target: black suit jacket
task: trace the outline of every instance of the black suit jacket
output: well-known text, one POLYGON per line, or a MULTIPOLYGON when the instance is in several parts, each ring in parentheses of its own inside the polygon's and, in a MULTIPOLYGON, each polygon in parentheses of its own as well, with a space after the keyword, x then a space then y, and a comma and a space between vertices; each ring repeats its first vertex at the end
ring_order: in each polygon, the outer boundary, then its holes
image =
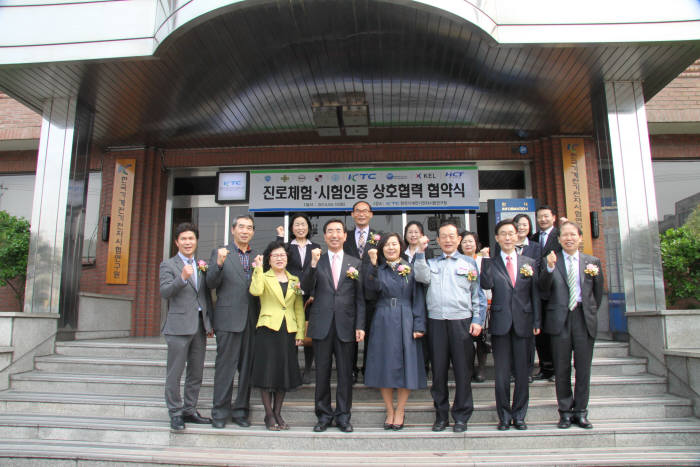
POLYGON ((334 287, 330 263, 328 253, 324 253, 320 258, 316 268, 310 267, 305 273, 301 282, 302 288, 308 296, 313 296, 314 300, 309 309, 309 316, 308 337, 319 340, 326 338, 329 334, 331 323, 335 322, 337 337, 344 342, 355 342, 355 330, 365 330, 365 302, 363 284, 363 273, 360 259, 344 254, 337 291, 334 287), (351 266, 357 269, 361 275, 356 279, 350 279, 345 274, 351 266))
MULTIPOLYGON (((321 248, 321 246, 313 241, 309 241, 306 246, 305 259, 302 266, 302 262, 299 251, 296 245, 289 243, 285 243, 285 249, 287 252, 287 258, 288 262, 286 267, 287 271, 296 276, 302 278, 304 272, 310 267, 311 257, 311 251, 316 248, 321 248)), ((277 237, 277 240, 283 241, 283 237, 277 237)))
MULTIPOLYGON (((547 256, 551 251, 560 252, 562 251, 562 247, 558 240, 559 231, 557 227, 553 227, 547 239, 545 246, 542 248, 541 257, 547 256)), ((541 232, 539 231, 533 235, 533 241, 540 244, 540 236, 541 232)))
POLYGON ((483 289, 492 289, 492 299, 490 313, 490 330, 493 335, 506 335, 512 327, 519 337, 528 337, 533 336, 533 329, 541 328, 541 306, 537 279, 538 273, 535 260, 524 255, 517 256, 516 279, 515 288, 511 282, 508 273, 501 257, 495 258, 484 258, 482 262, 480 284, 483 289), (524 265, 529 265, 532 270, 532 275, 528 278, 520 272, 524 265))
MULTIPOLYGON (((554 271, 548 273, 546 260, 543 260, 539 281, 540 290, 543 299, 547 300, 544 327, 546 333, 556 335, 560 334, 568 315, 569 290, 567 280, 567 273, 563 252, 558 252, 554 271)), ((597 312, 602 299, 603 289, 603 272, 600 260, 596 257, 579 253, 579 276, 583 311, 587 329, 590 336, 595 338, 597 333, 597 312), (594 276, 583 273, 588 265, 595 265, 598 269, 598 274, 594 276)))

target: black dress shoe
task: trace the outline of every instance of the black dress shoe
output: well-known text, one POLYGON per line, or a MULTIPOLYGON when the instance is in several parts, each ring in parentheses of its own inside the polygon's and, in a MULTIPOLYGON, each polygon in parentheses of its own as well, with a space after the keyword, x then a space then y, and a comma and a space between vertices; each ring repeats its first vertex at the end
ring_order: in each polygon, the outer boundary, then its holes
POLYGON ((345 424, 339 423, 337 424, 338 428, 341 432, 350 433, 354 431, 354 429, 351 423, 347 422, 349 423, 343 423, 345 424))
POLYGON ((302 375, 302 380, 303 384, 311 384, 311 371, 309 370, 304 370, 303 374, 302 375))
POLYGON ((572 421, 580 427, 586 429, 592 429, 593 427, 592 423, 590 423, 590 422, 585 415, 581 415, 579 416, 574 416, 572 421))
POLYGON ((401 424, 394 424, 393 423, 392 428, 394 431, 398 431, 400 430, 404 427, 405 421, 405 413, 402 421, 401 424))
POLYGON ((540 372, 536 374, 533 378, 535 380, 550 380, 550 378, 554 378, 554 375, 550 373, 540 371, 540 372))
POLYGON ((244 417, 232 417, 232 422, 241 427, 250 427, 251 425, 248 419, 244 417))
POLYGON ((182 416, 175 416, 171 418, 171 424, 170 422, 171 429, 175 430, 180 431, 185 429, 185 424, 182 416))
POLYGON ((315 432, 325 432, 329 426, 331 421, 327 422, 323 422, 319 421, 313 428, 314 433, 315 432))
POLYGON ((533 376, 529 375, 531 376, 528 376, 528 383, 533 383, 534 379, 533 380, 533 376))
POLYGON ((518 430, 527 430, 527 426, 524 420, 514 420, 513 423, 514 428, 518 430))
POLYGON ((202 417, 197 410, 192 414, 187 414, 183 415, 183 421, 187 423, 202 424, 211 424, 213 419, 206 417, 202 417))
POLYGON ((485 377, 481 374, 476 373, 472 378, 473 383, 474 382, 481 383, 485 381, 485 377))
POLYGON ((499 421, 497 428, 500 431, 504 431, 509 430, 510 426, 510 422, 499 421))
POLYGON ((443 431, 449 426, 449 422, 446 420, 436 420, 432 427, 432 431, 437 432, 443 431))
POLYGON ((467 431, 467 423, 463 422, 455 422, 454 426, 453 427, 453 432, 457 433, 461 433, 467 431))
POLYGON ((383 425, 383 429, 386 430, 392 430, 394 427, 394 425, 389 423, 386 423, 386 421, 383 425))
POLYGON ((558 428, 563 429, 567 429, 571 427, 572 423, 571 417, 567 416, 560 416, 560 419, 557 425, 558 428))
POLYGON ((222 429, 225 428, 226 424, 226 420, 220 419, 213 419, 212 424, 213 427, 218 429, 222 429))
POLYGON ((556 380, 555 375, 551 375, 548 379, 549 382, 553 382, 553 384, 556 380))

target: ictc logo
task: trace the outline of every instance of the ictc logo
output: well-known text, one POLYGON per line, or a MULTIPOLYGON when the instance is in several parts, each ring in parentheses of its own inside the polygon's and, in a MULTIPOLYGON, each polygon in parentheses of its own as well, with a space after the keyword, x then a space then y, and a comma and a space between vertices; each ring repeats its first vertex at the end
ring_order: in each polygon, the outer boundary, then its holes
POLYGON ((376 174, 374 173, 357 173, 353 174, 348 174, 348 180, 350 180, 354 182, 360 180, 375 180, 376 178, 376 174))

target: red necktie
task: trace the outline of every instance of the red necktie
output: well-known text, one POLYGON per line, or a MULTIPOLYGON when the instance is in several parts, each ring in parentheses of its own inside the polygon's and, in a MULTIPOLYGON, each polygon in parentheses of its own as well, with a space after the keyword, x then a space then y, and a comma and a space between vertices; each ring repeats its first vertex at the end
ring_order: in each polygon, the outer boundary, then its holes
POLYGON ((513 286, 514 288, 515 286, 516 277, 515 272, 515 265, 514 265, 510 255, 509 255, 507 256, 506 257, 506 267, 513 286))

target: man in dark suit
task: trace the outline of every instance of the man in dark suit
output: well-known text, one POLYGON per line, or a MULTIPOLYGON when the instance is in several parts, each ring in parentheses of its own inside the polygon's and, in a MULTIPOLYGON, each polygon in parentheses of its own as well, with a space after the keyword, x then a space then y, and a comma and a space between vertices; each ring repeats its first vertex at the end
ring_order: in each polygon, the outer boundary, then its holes
POLYGON ((161 297, 168 301, 168 311, 162 330, 167 346, 167 368, 165 388, 165 399, 171 420, 171 428, 175 430, 185 430, 185 422, 201 424, 211 423, 211 419, 202 417, 196 409, 203 374, 207 335, 212 330, 209 317, 211 307, 211 296, 205 280, 205 275, 208 265, 202 261, 198 262, 194 256, 197 247, 198 229, 194 224, 182 223, 177 226, 175 232, 175 243, 178 248, 177 254, 161 263, 159 275, 161 297), (184 392, 184 404, 180 393, 180 380, 186 366, 186 378, 184 392))
POLYGON ((490 326, 495 370, 495 388, 496 404, 499 421, 498 430, 508 430, 511 424, 517 429, 522 430, 528 429, 525 420, 529 399, 528 377, 529 363, 529 349, 531 336, 540 334, 540 300, 538 290, 536 262, 530 258, 516 254, 515 243, 517 239, 516 227, 512 220, 506 219, 497 224, 495 230, 496 239, 501 249, 498 258, 484 258, 482 262, 481 287, 492 291, 490 326), (515 378, 515 386, 511 405, 510 398, 510 380, 511 370, 515 378))
POLYGON ((602 299, 604 279, 600 259, 578 252, 582 234, 580 226, 568 221, 559 226, 558 239, 564 250, 560 252, 551 251, 546 258, 546 262, 543 266, 539 282, 542 295, 547 298, 547 311, 544 322, 544 331, 551 335, 552 348, 554 360, 556 394, 560 419, 558 427, 563 429, 571 427, 572 422, 583 428, 591 429, 592 425, 587 418, 587 405, 589 400, 591 367, 594 343, 597 331, 597 312, 602 299), (571 388, 571 361, 573 351, 576 381, 574 392, 571 388))
MULTIPOLYGON (((351 216, 355 224, 355 228, 347 230, 347 236, 342 248, 346 254, 361 259, 363 269, 369 270, 370 264, 369 256, 364 253, 371 248, 376 248, 381 237, 381 233, 372 231, 369 224, 373 216, 373 212, 370 204, 365 201, 358 201, 353 206, 351 216)), ((369 342, 370 325, 376 306, 376 300, 365 300, 366 326, 366 330, 365 343, 369 342)), ((358 344, 356 343, 354 348, 353 365, 353 383, 357 382, 359 373, 364 371, 367 356, 366 347, 363 356, 362 368, 360 369, 358 363, 358 344)))
MULTIPOLYGON (((536 212, 536 219, 539 231, 533 236, 533 240, 541 245, 541 250, 542 258, 546 257, 551 251, 560 252, 561 246, 558 241, 558 230, 555 226, 556 214, 553 208, 546 205, 541 205, 536 212)), ((539 361, 539 371, 533 379, 554 381, 554 370, 552 360, 552 353, 549 333, 540 333, 536 338, 536 349, 539 361)), ((546 302, 543 301, 542 306, 543 314, 543 318, 546 318, 546 302)))
POLYGON ((315 299, 310 307, 309 316, 308 336, 312 338, 316 364, 315 412, 319 422, 312 428, 316 432, 324 432, 334 419, 339 429, 344 432, 352 432, 353 428, 350 422, 352 399, 352 360, 354 343, 362 341, 365 337, 365 304, 362 283, 360 260, 344 253, 343 244, 347 236, 343 222, 338 219, 330 219, 324 226, 324 237, 329 251, 322 255, 320 249, 314 249, 312 253, 311 266, 302 279, 302 289, 315 299), (331 370, 333 356, 335 356, 337 375, 336 410, 332 411, 330 387, 331 370))
POLYGON ((207 276, 207 285, 212 289, 216 289, 217 299, 213 314, 213 325, 217 344, 212 415, 213 420, 212 425, 216 428, 224 428, 229 418, 240 427, 249 427, 250 376, 253 358, 253 341, 258 311, 258 300, 249 293, 251 277, 251 264, 256 256, 249 246, 254 234, 254 222, 252 216, 244 215, 236 218, 231 229, 233 240, 230 245, 212 250, 210 262, 212 266, 207 276), (234 375, 237 370, 239 374, 236 400, 232 403, 234 375))

